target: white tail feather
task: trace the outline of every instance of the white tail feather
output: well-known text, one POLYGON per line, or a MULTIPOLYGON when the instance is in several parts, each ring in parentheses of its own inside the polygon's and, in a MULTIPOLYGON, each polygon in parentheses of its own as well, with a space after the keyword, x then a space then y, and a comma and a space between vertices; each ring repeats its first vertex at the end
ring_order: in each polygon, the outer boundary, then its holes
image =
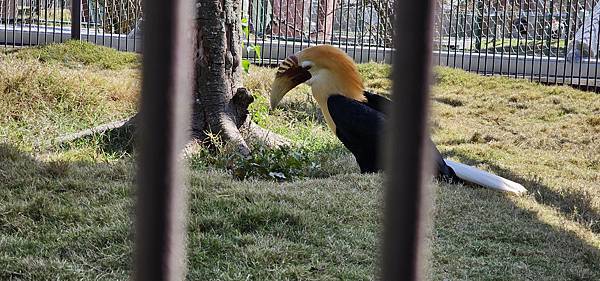
POLYGON ((447 165, 451 167, 454 171, 458 177, 468 182, 474 183, 482 186, 488 188, 508 192, 520 194, 528 191, 521 185, 517 183, 501 177, 484 171, 471 166, 455 162, 450 160, 444 159, 447 165))

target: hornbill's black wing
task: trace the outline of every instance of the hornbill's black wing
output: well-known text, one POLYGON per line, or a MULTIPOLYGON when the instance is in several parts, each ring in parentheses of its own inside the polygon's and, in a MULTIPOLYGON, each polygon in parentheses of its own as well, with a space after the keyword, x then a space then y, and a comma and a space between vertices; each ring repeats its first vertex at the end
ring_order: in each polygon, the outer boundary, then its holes
POLYGON ((384 115, 388 113, 391 108, 392 102, 391 100, 383 96, 365 91, 364 92, 364 96, 365 96, 367 100, 366 102, 368 106, 384 114, 384 115))
POLYGON ((385 121, 385 115, 361 102, 347 98, 341 95, 331 95, 327 101, 327 106, 332 119, 336 127, 336 134, 343 144, 352 152, 356 159, 362 172, 376 172, 381 170, 381 163, 379 163, 379 155, 378 150, 383 132, 385 121))
MULTIPOLYGON (((342 127, 343 131, 351 130, 354 135, 367 134, 372 138, 369 143, 376 146, 380 144, 380 140, 386 115, 385 114, 391 109, 392 101, 386 97, 365 91, 364 94, 367 100, 366 105, 370 108, 364 109, 364 103, 352 101, 359 105, 353 105, 363 111, 362 115, 376 115, 370 111, 374 110, 378 113, 376 117, 370 117, 351 115, 345 116, 341 113, 335 114, 345 119, 341 123, 348 123, 349 129, 342 127), (352 122, 355 118, 363 122, 371 122, 364 124, 357 126, 352 122), (353 131, 365 129, 365 133, 355 132, 353 131), (378 134, 374 138, 373 134, 378 134), (375 120, 368 120, 372 118, 375 120)), ((429 137, 428 140, 433 151, 433 155, 435 163, 436 170, 434 174, 438 177, 446 181, 463 182, 456 175, 452 168, 447 165, 438 149, 429 137)), ((337 130, 340 131, 340 127, 336 121, 333 113, 331 113, 332 109, 337 110, 344 111, 343 107, 336 109, 331 105, 329 109, 332 118, 336 124, 337 130)), ((374 167, 380 168, 380 164, 375 162, 374 167)), ((348 103, 348 101, 338 101, 335 103, 348 103)), ((365 160, 366 164, 371 164, 371 162, 365 160)), ((370 159, 363 155, 362 158, 370 159)), ((350 133, 340 132, 347 135, 350 133)), ((361 164, 357 156, 357 161, 361 164)), ((352 113, 357 115, 357 112, 352 113)), ((337 132, 338 136, 341 134, 337 132)), ((378 151, 371 149, 371 151, 378 151)), ((362 144, 365 145, 363 140, 362 144)), ((372 161, 378 161, 376 159, 372 161)), ((349 99, 342 97, 347 100, 349 99)))

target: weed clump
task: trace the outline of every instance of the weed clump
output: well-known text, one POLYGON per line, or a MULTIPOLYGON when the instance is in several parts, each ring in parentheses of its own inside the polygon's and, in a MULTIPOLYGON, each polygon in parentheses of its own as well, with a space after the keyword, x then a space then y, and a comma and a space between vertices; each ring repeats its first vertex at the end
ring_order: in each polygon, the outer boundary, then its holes
POLYGON ((231 147, 218 143, 213 142, 208 146, 201 147, 198 152, 190 158, 190 165, 192 169, 199 169, 209 167, 228 170, 235 179, 239 180, 243 180, 252 178, 279 181, 291 181, 301 178, 318 176, 324 172, 321 171, 321 166, 316 159, 316 155, 308 149, 302 147, 288 146, 283 146, 276 148, 271 148, 261 144, 255 144, 250 155, 245 156, 235 151, 231 147))

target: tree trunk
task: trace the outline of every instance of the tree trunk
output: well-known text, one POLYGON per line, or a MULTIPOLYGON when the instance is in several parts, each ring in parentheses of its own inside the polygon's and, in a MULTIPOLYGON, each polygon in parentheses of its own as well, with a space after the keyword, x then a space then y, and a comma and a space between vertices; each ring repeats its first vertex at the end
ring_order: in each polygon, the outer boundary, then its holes
MULTIPOLYGON (((254 99, 248 90, 242 87, 241 46, 241 8, 239 0, 196 0, 197 16, 196 34, 192 34, 196 50, 194 57, 195 62, 196 80, 193 109, 191 135, 195 139, 206 140, 209 133, 220 136, 222 140, 234 143, 239 152, 245 155, 250 154, 250 147, 246 140, 250 138, 256 142, 272 147, 288 144, 288 140, 280 136, 262 128, 252 122, 249 116, 248 107, 254 99)), ((107 134, 128 135, 133 139, 132 132, 137 128, 134 117, 129 120, 108 124, 56 139, 57 143, 61 143, 98 134, 107 134)))
POLYGON ((269 134, 259 127, 253 124, 248 116, 248 105, 254 101, 252 95, 242 86, 241 47, 241 6, 239 0, 197 0, 197 24, 195 64, 197 77, 196 81, 195 102, 193 110, 192 135, 197 138, 204 139, 207 133, 218 134, 223 140, 233 142, 241 154, 250 154, 250 148, 241 132, 247 132, 246 136, 258 137, 268 145, 280 145, 286 141, 274 134, 269 134))

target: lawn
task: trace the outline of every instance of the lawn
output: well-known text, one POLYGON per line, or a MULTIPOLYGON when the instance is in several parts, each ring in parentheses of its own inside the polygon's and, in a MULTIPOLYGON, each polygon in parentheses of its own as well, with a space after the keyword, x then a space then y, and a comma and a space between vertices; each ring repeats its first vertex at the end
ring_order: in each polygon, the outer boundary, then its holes
MULTIPOLYGON (((474 187, 431 183, 434 196, 429 240, 430 248, 428 275, 432 280, 600 280, 600 96, 564 87, 543 86, 523 80, 495 77, 483 77, 457 70, 437 68, 432 99, 431 135, 443 154, 452 159, 482 168, 523 184, 530 192, 519 197, 474 187)), ((98 136, 58 145, 54 138, 135 114, 140 85, 139 62, 137 56, 73 41, 62 45, 0 52, 0 250, 0 280, 125 280, 131 274, 133 201, 135 178, 135 154, 128 145, 114 145, 121 140, 98 136)), ((327 129, 307 87, 301 87, 285 98, 281 108, 269 113, 267 93, 275 70, 252 66, 244 84, 255 93, 256 101, 251 107, 252 117, 258 124, 290 138, 294 144, 287 149, 269 150, 256 144, 254 157, 247 159, 232 154, 225 143, 210 150, 197 144, 189 146, 188 280, 369 280, 376 279, 383 175, 361 175, 351 155, 327 129), (287 180, 276 180, 270 172, 282 173, 287 180)), ((365 64, 359 67, 368 88, 383 95, 390 90, 389 65, 365 64)))

